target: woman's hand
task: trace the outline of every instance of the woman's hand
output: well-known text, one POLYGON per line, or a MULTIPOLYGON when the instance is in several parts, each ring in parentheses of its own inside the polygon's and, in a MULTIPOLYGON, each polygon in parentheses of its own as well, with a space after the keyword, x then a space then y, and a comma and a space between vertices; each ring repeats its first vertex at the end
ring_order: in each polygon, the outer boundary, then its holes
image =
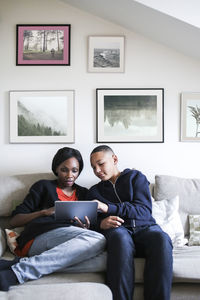
POLYGON ((25 226, 26 224, 39 217, 48 216, 52 215, 55 211, 55 207, 53 207, 46 209, 42 209, 42 210, 31 213, 23 214, 18 214, 11 218, 10 222, 10 226, 13 227, 18 227, 25 226))
POLYGON ((98 204, 98 210, 100 210, 104 213, 107 213, 108 209, 108 205, 96 199, 91 201, 99 203, 98 204))
POLYGON ((86 223, 84 223, 76 216, 75 215, 74 220, 78 222, 75 224, 82 228, 87 229, 91 228, 90 227, 90 222, 88 217, 86 215, 85 218, 86 223))
POLYGON ((41 211, 44 217, 45 216, 49 216, 55 213, 55 206, 47 209, 44 209, 41 211))
POLYGON ((110 216, 102 220, 100 224, 100 228, 104 230, 112 228, 117 228, 121 226, 124 222, 125 221, 121 218, 117 216, 110 216))

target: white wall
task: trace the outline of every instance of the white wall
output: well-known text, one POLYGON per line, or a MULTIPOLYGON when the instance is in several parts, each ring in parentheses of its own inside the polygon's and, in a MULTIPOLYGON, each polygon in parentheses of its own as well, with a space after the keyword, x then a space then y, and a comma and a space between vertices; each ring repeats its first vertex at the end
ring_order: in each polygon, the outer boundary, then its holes
POLYGON ((136 0, 136 2, 139 2, 145 5, 160 11, 181 20, 198 27, 200 28, 200 21, 199 17, 200 5, 200 1, 198 0, 169 0, 165 1, 155 0, 136 0))
POLYGON ((0 0, 0 39, 1 43, 0 68, 0 175, 8 174, 43 172, 50 171, 51 161, 55 151, 67 144, 9 144, 9 90, 52 90, 75 89, 75 144, 70 145, 81 150, 85 163, 85 168, 79 180, 83 184, 96 182, 89 163, 89 154, 93 148, 97 146, 95 133, 96 127, 96 109, 95 88, 113 88, 117 87, 126 88, 165 88, 165 103, 164 107, 165 121, 165 143, 157 144, 150 143, 110 144, 120 158, 120 169, 127 167, 135 167, 145 173, 151 182, 156 174, 168 174, 186 177, 193 177, 200 178, 199 163, 200 143, 184 143, 179 141, 180 131, 180 92, 185 91, 200 91, 200 61, 190 58, 145 38, 135 33, 78 10, 57 0, 0 0), (15 66, 16 36, 16 24, 71 24, 71 66, 15 66), (87 72, 87 39, 89 35, 125 35, 126 39, 125 60, 125 73, 118 73, 96 74, 87 72))

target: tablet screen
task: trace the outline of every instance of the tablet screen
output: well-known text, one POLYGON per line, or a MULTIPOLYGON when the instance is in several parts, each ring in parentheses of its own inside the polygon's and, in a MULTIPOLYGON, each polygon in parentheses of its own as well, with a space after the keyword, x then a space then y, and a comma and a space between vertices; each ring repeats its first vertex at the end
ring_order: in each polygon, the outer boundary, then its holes
POLYGON ((82 201, 78 200, 80 201, 55 201, 55 219, 58 220, 73 220, 76 215, 84 224, 85 222, 85 216, 89 217, 90 223, 96 223, 97 215, 97 206, 98 206, 97 202, 89 201, 82 201))

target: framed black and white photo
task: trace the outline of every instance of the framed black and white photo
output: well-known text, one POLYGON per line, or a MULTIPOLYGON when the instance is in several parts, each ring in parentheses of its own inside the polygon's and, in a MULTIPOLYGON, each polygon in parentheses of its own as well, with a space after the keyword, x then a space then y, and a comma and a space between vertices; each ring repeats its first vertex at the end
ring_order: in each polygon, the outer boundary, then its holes
POLYGON ((185 92, 181 94, 181 141, 185 141, 198 142, 200 141, 200 92, 185 92))
POLYGON ((90 36, 89 38, 89 42, 88 67, 88 71, 91 72, 124 72, 124 36, 90 36))
POLYGON ((160 143, 164 142, 164 89, 160 88, 149 89, 129 88, 122 89, 96 89, 97 105, 97 142, 100 143, 104 142, 111 143, 113 142, 118 143, 124 142, 131 143, 140 143, 145 142, 160 143))
POLYGON ((74 90, 64 90, 62 91, 10 91, 10 142, 13 143, 74 143, 74 90))

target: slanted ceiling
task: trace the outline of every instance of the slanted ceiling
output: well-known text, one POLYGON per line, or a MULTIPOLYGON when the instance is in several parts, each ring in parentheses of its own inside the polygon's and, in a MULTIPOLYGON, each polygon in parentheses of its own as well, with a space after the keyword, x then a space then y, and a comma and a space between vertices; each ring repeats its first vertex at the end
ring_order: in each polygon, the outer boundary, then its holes
POLYGON ((163 44, 184 54, 195 58, 200 59, 200 28, 194 26, 154 9, 132 0, 59 0, 62 2, 68 4, 104 19, 119 25, 123 27, 143 35, 153 40, 163 44))

